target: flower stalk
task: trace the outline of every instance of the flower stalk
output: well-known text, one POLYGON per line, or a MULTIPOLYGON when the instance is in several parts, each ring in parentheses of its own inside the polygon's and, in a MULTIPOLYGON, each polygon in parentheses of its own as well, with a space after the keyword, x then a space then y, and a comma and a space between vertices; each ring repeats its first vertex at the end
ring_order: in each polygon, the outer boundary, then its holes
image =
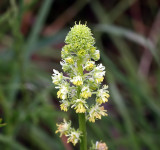
MULTIPOLYGON (((78 116, 79 124, 79 128, 82 133, 83 137, 82 135, 80 145, 80 150, 87 150, 87 140, 86 127, 86 123, 85 114, 83 113, 79 113, 78 116)), ((81 58, 78 62, 77 60, 78 72, 79 72, 82 77, 83 75, 83 68, 81 62, 81 58)), ((78 91, 78 96, 80 99, 81 88, 82 87, 77 87, 79 88, 78 91)))
POLYGON ((82 133, 83 137, 82 135, 80 145, 80 150, 87 150, 87 140, 86 127, 86 123, 85 114, 84 113, 80 113, 78 114, 79 122, 79 128, 82 133))

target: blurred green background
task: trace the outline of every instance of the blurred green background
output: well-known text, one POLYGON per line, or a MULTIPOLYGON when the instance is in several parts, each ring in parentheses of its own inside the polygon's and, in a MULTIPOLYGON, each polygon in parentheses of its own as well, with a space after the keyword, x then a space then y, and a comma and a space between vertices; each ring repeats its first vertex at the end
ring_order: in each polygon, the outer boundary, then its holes
POLYGON ((160 150, 160 49, 160 0, 9 0, 1 0, 0 3, 0 116, 7 125, 0 129, 0 150, 69 150, 78 149, 78 147, 73 148, 71 144, 66 144, 66 137, 59 138, 55 133, 57 122, 61 121, 63 117, 73 120, 73 126, 78 127, 77 115, 71 111, 67 113, 60 111, 58 99, 56 97, 56 91, 52 83, 51 78, 53 68, 62 71, 59 63, 61 59, 60 53, 63 46, 66 34, 73 25, 75 21, 85 23, 92 29, 96 41, 96 45, 101 52, 101 60, 97 63, 103 63, 106 67, 106 76, 105 81, 109 86, 111 97, 105 107, 108 111, 109 116, 93 123, 87 123, 88 139, 88 145, 93 141, 101 140, 109 145, 109 150, 160 150))

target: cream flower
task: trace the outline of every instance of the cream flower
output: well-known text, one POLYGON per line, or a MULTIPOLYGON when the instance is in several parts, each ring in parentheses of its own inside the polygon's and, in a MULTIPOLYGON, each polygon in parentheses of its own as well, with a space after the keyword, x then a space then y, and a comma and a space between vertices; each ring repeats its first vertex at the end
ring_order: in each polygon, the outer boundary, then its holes
MULTIPOLYGON (((64 99, 62 100, 67 99, 67 95, 69 91, 68 86, 66 85, 61 85, 60 89, 57 93, 57 97, 62 99, 64 99)), ((58 88, 60 87, 55 87, 58 88)))
POLYGON ((98 141, 96 143, 96 150, 108 150, 108 148, 106 144, 107 143, 103 143, 98 141))
POLYGON ((95 62, 93 61, 87 61, 84 67, 85 70, 90 71, 94 68, 95 64, 95 62))
POLYGON ((60 106, 61 110, 66 111, 68 111, 68 106, 69 108, 70 104, 67 100, 63 100, 62 99, 61 104, 60 106))
POLYGON ((96 119, 101 119, 102 116, 108 116, 106 112, 108 111, 103 109, 105 108, 104 107, 97 104, 93 106, 92 106, 90 110, 89 111, 88 120, 91 122, 95 122, 96 119))
POLYGON ((86 108, 88 108, 86 104, 86 101, 82 99, 76 99, 78 100, 74 100, 74 102, 72 103, 74 103, 71 108, 75 107, 73 108, 76 109, 76 113, 85 113, 86 112, 86 108))
POLYGON ((95 50, 95 52, 92 57, 95 61, 98 61, 100 58, 100 54, 99 50, 95 50))
POLYGON ((81 91, 80 95, 81 97, 86 99, 90 97, 91 97, 92 94, 88 86, 84 86, 81 91))
POLYGON ((58 128, 58 131, 57 129, 55 133, 60 133, 60 137, 64 134, 68 134, 68 130, 69 131, 71 126, 71 122, 68 122, 64 119, 62 123, 60 124, 56 124, 58 128))
POLYGON ((53 73, 54 72, 51 77, 52 77, 52 82, 57 85, 60 84, 61 80, 62 82, 63 76, 61 72, 60 74, 57 70, 53 69, 53 73))
POLYGON ((73 84, 79 86, 83 84, 83 81, 81 76, 77 76, 73 77, 73 79, 71 81, 73 84))
POLYGON ((80 139, 81 133, 79 130, 75 131, 77 130, 72 130, 74 131, 70 131, 72 132, 66 136, 68 137, 67 143, 72 142, 74 146, 77 144, 80 139))
POLYGON ((107 102, 108 102, 108 98, 110 97, 109 92, 107 89, 108 89, 108 86, 104 85, 103 88, 97 91, 97 95, 96 102, 98 102, 100 104, 107 102))
POLYGON ((94 68, 93 73, 94 71, 93 75, 94 79, 95 79, 96 83, 101 83, 103 81, 104 77, 103 77, 105 74, 105 70, 104 72, 105 68, 101 63, 99 66, 98 64, 98 66, 94 68))
POLYGON ((71 70, 71 66, 69 64, 68 66, 68 62, 67 64, 64 60, 60 62, 61 65, 64 72, 67 72, 71 70))

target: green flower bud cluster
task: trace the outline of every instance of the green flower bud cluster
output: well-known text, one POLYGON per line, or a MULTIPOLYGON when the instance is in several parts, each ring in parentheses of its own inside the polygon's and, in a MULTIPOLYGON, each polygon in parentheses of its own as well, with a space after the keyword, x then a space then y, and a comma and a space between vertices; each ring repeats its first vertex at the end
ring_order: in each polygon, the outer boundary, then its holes
POLYGON ((95 44, 95 41, 93 37, 92 36, 91 30, 85 25, 79 24, 80 25, 75 25, 75 26, 71 28, 71 30, 66 37, 65 41, 67 45, 64 48, 64 50, 66 50, 72 53, 72 52, 76 53, 79 57, 83 57, 84 56, 92 51, 93 51, 94 54, 95 48, 93 45, 95 44))
POLYGON ((93 37, 92 36, 91 30, 85 25, 79 24, 78 25, 76 24, 75 26, 71 28, 71 30, 66 37, 67 38, 65 40, 66 44, 63 48, 61 52, 61 55, 64 60, 61 64, 63 64, 62 70, 63 68, 64 72, 70 72, 75 61, 75 57, 79 58, 83 58, 84 61, 87 61, 88 59, 92 59, 96 61, 99 60, 100 56, 99 50, 96 50, 96 47, 94 47, 95 41, 93 37), (67 66, 70 65, 72 66, 67 66))
POLYGON ((66 72, 67 76, 64 76, 61 72, 60 74, 57 70, 53 70, 53 74, 52 78, 53 82, 59 90, 57 93, 57 97, 61 99, 60 102, 60 106, 61 110, 66 111, 70 108, 74 108, 76 113, 85 113, 86 119, 91 122, 95 122, 95 120, 99 119, 103 116, 107 116, 107 112, 101 104, 108 102, 109 94, 108 87, 109 86, 105 85, 101 88, 101 83, 103 82, 105 73, 105 68, 102 64, 96 65, 95 61, 98 61, 100 58, 100 53, 94 45, 95 41, 92 35, 91 31, 87 26, 79 23, 72 27, 65 40, 66 44, 62 49, 61 56, 62 56, 62 60, 60 63, 64 72, 66 72), (95 100, 91 99, 94 94, 95 100))

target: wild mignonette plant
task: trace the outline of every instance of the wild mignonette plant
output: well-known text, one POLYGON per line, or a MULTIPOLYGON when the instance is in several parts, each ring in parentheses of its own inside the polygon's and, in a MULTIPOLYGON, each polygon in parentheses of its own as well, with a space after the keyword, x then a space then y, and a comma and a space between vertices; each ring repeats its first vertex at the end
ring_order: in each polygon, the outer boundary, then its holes
MULTIPOLYGON (((73 108, 78 115, 79 125, 79 129, 74 129, 76 128, 71 127, 71 121, 64 120, 61 124, 57 124, 58 129, 57 129, 56 133, 60 133, 60 136, 65 135, 69 141, 66 142, 72 142, 74 146, 80 141, 80 150, 87 150, 87 142, 86 125, 86 121, 92 122, 94 123, 97 119, 101 119, 102 116, 107 116, 107 112, 101 104, 108 102, 109 95, 108 86, 106 85, 101 86, 101 84, 104 79, 105 71, 105 67, 101 64, 96 65, 94 62, 100 60, 100 53, 94 45, 95 41, 92 35, 91 30, 87 26, 79 23, 72 27, 65 40, 66 45, 62 49, 61 54, 62 60, 60 63, 64 72, 68 75, 65 76, 53 68, 53 72, 52 78, 53 82, 56 86, 55 88, 59 89, 57 96, 60 100, 60 109, 67 112, 69 108, 73 108)), ((106 144, 98 141, 89 149, 92 150, 106 150, 108 149, 106 144)))

